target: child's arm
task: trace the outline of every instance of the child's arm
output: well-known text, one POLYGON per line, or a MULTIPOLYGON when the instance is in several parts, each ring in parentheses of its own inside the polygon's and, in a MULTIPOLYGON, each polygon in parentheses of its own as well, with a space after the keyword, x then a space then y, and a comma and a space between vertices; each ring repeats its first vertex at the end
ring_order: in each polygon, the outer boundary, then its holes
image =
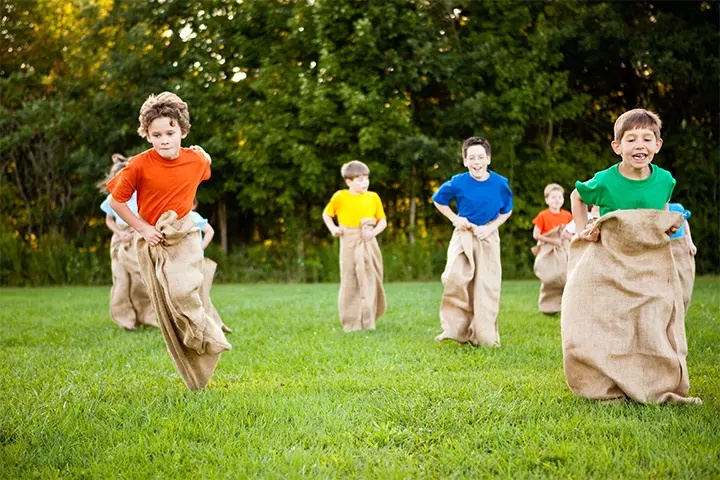
POLYGON ((576 227, 578 237, 586 241, 597 242, 599 239, 599 230, 595 227, 586 232, 587 221, 588 222, 587 206, 583 201, 576 188, 574 189, 570 197, 571 199, 572 212, 576 227))
POLYGON ((480 226, 473 226, 472 229, 474 235, 480 240, 487 238, 491 234, 501 226, 512 215, 512 211, 505 213, 500 213, 496 219, 484 225, 480 226))
POLYGON ((387 222, 386 218, 381 218, 377 223, 375 227, 371 229, 363 229, 362 234, 363 238, 368 239, 374 238, 382 232, 387 226, 387 222))
POLYGON ((106 224, 110 230, 114 233, 118 235, 123 243, 129 243, 130 240, 132 240, 132 234, 126 232, 122 230, 118 227, 114 216, 110 215, 106 215, 106 224))
POLYGON ((111 207, 124 221, 141 235, 151 245, 157 245, 163 238, 161 233, 154 227, 135 215, 125 203, 120 203, 111 197, 110 202, 111 207))
POLYGON ((692 240, 691 235, 689 224, 686 219, 684 226, 684 230, 687 238, 687 242, 690 254, 693 256, 695 256, 697 252, 697 248, 692 240))
POLYGON ((585 228, 587 224, 588 219, 587 210, 587 205, 583 201, 580 195, 576 189, 574 189, 570 196, 571 202, 571 207, 573 218, 575 222, 577 232, 582 232, 585 228))
POLYGON ((202 250, 204 250, 208 247, 212 240, 214 236, 214 230, 209 223, 205 223, 203 229, 203 233, 202 250))
POLYGON ((434 204, 439 211, 447 218, 448 218, 455 227, 462 230, 469 230, 473 228, 473 225, 465 218, 455 214, 449 206, 439 204, 435 201, 434 204))
POLYGON ((538 241, 555 245, 562 246, 562 239, 558 238, 551 237, 541 234, 540 228, 536 225, 533 230, 533 238, 538 241))
POLYGON ((338 237, 342 236, 343 232, 343 226, 336 226, 332 218, 327 213, 323 212, 322 217, 325 224, 331 233, 334 237, 338 237))

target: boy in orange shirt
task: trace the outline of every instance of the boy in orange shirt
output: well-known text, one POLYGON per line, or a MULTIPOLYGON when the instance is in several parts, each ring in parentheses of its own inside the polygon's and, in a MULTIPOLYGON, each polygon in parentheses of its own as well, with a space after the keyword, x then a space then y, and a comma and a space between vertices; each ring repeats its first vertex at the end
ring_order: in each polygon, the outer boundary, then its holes
POLYGON ((385 292, 382 285, 383 277, 382 255, 375 237, 387 227, 387 222, 380 198, 375 192, 368 192, 370 169, 361 161, 352 161, 342 166, 341 173, 349 189, 337 191, 324 209, 322 217, 324 222, 334 237, 340 237, 340 289, 338 301, 341 322, 345 331, 364 330, 374 330, 376 321, 386 310, 385 292), (339 225, 335 225, 333 218, 337 216, 339 225))
POLYGON ((572 213, 561 208, 564 203, 564 189, 559 185, 555 183, 551 183, 546 186, 544 190, 545 201, 549 208, 540 212, 532 221, 534 225, 533 234, 533 238, 539 242, 549 243, 558 246, 562 246, 562 239, 570 240, 572 236, 565 233, 563 228, 562 235, 557 237, 544 235, 559 226, 564 227, 573 220, 572 213))
POLYGON ((540 311, 547 314, 558 313, 561 309, 561 301, 566 279, 568 242, 572 237, 565 229, 566 225, 573 220, 572 214, 568 211, 561 209, 564 202, 564 190, 560 185, 553 183, 547 185, 544 190, 545 201, 549 208, 540 212, 533 221, 534 226, 533 237, 538 243, 532 250, 535 256, 534 267, 534 272, 541 282, 538 304, 540 311))
POLYGON ((140 110, 138 134, 152 144, 153 148, 133 157, 125 168, 106 184, 111 194, 110 206, 121 218, 140 234, 136 239, 138 262, 170 354, 187 387, 193 390, 206 386, 218 362, 220 353, 231 348, 220 328, 203 309, 198 291, 203 281, 200 232, 189 215, 199 182, 210 178, 210 158, 200 147, 182 148, 181 141, 189 132, 190 126, 188 105, 173 93, 165 92, 156 96, 151 94, 140 110), (125 204, 137 190, 138 217, 125 204))

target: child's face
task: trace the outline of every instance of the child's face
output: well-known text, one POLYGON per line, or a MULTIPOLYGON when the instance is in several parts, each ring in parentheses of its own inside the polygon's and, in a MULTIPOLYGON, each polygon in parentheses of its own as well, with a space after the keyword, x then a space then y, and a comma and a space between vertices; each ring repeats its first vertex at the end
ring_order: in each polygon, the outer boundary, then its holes
POLYGON ((482 180, 487 171, 487 168, 491 162, 491 158, 486 153, 485 148, 481 145, 472 145, 467 149, 466 156, 463 161, 464 166, 466 166, 471 174, 472 177, 478 180, 482 180))
POLYGON ((555 190, 551 192, 548 195, 545 200, 547 205, 553 210, 559 210, 563 206, 564 202, 564 196, 559 190, 555 190))
POLYGON ((637 170, 645 169, 652 161, 655 154, 659 152, 663 142, 655 136, 652 130, 645 128, 637 128, 625 132, 620 142, 612 141, 612 147, 616 154, 620 156, 623 163, 637 170))
POLYGON ((159 117, 152 121, 148 128, 147 138, 157 152, 165 159, 174 159, 178 158, 181 145, 181 141, 186 135, 182 133, 178 122, 168 117, 159 117))
POLYGON ((369 185, 369 175, 362 175, 351 179, 344 179, 351 193, 358 194, 367 192, 369 185))

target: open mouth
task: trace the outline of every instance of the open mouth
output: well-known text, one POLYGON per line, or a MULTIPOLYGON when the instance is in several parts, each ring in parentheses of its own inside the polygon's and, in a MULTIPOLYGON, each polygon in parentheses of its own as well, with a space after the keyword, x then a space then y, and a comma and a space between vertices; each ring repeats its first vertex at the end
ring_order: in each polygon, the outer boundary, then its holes
POLYGON ((644 161, 647 157, 648 155, 645 153, 636 153, 632 155, 632 158, 637 161, 644 161))

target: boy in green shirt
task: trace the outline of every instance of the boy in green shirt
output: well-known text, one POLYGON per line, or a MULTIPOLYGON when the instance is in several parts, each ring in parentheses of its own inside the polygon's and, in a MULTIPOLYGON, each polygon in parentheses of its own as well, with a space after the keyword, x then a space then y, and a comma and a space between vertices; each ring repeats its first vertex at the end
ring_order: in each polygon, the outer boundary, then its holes
POLYGON ((595 242, 599 237, 598 229, 584 231, 587 223, 587 205, 595 205, 599 207, 601 216, 616 210, 645 209, 668 210, 667 206, 676 183, 670 172, 652 164, 654 157, 659 151, 663 142, 660 136, 661 120, 655 113, 642 109, 636 109, 623 113, 616 121, 614 127, 614 139, 611 145, 615 153, 621 157, 621 162, 605 170, 599 172, 591 179, 585 182, 576 182, 576 188, 571 195, 572 212, 579 238, 595 242))

